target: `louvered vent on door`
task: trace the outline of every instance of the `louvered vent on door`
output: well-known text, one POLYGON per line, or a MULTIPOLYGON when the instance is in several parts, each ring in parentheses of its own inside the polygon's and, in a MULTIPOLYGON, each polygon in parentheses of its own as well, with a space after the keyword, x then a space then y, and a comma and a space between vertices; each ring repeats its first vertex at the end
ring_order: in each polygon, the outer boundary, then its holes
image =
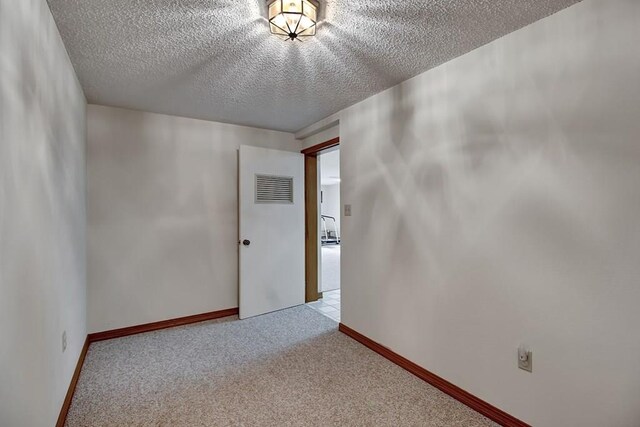
POLYGON ((256 203, 270 203, 289 204, 293 203, 293 178, 291 177, 267 175, 262 175, 256 174, 256 203))

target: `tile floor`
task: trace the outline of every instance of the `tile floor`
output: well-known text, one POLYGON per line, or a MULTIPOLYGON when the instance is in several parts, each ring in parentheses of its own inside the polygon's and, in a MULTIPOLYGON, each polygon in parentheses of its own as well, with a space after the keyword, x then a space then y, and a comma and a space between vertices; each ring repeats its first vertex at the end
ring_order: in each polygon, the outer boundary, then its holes
POLYGON ((323 292, 323 298, 317 301, 306 304, 315 310, 339 323, 340 321, 340 289, 335 290, 327 292, 323 292))

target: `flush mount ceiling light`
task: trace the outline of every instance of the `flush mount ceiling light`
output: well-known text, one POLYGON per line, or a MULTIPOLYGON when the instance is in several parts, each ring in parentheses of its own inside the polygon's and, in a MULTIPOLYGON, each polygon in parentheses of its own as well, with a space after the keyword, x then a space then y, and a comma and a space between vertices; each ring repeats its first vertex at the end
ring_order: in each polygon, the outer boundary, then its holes
POLYGON ((284 36, 286 40, 298 40, 302 37, 314 36, 316 32, 317 13, 318 3, 314 0, 267 0, 270 29, 272 34, 284 36))

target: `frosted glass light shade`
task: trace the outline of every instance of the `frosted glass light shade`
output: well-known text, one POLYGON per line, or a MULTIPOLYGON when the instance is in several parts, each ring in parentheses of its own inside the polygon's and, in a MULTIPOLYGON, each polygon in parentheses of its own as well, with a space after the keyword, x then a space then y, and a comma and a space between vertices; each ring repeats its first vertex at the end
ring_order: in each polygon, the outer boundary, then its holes
POLYGON ((276 35, 283 36, 287 39, 294 40, 303 37, 312 36, 316 34, 317 11, 318 4, 313 0, 268 0, 268 9, 270 29, 271 33, 276 35))

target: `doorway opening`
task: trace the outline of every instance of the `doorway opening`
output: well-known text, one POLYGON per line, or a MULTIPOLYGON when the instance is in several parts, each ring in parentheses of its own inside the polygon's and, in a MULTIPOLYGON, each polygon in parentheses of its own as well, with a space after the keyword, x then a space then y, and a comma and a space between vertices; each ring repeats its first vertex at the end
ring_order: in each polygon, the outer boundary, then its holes
POLYGON ((310 307, 337 322, 341 321, 341 286, 340 282, 341 238, 340 164, 339 139, 337 138, 303 151, 306 158, 306 191, 307 257, 306 261, 307 283, 307 302, 310 307))
POLYGON ((340 255, 341 251, 340 194, 340 155, 339 146, 327 152, 323 152, 319 157, 320 167, 320 233, 320 266, 320 291, 322 295, 322 300, 316 303, 314 308, 340 323, 340 255))

